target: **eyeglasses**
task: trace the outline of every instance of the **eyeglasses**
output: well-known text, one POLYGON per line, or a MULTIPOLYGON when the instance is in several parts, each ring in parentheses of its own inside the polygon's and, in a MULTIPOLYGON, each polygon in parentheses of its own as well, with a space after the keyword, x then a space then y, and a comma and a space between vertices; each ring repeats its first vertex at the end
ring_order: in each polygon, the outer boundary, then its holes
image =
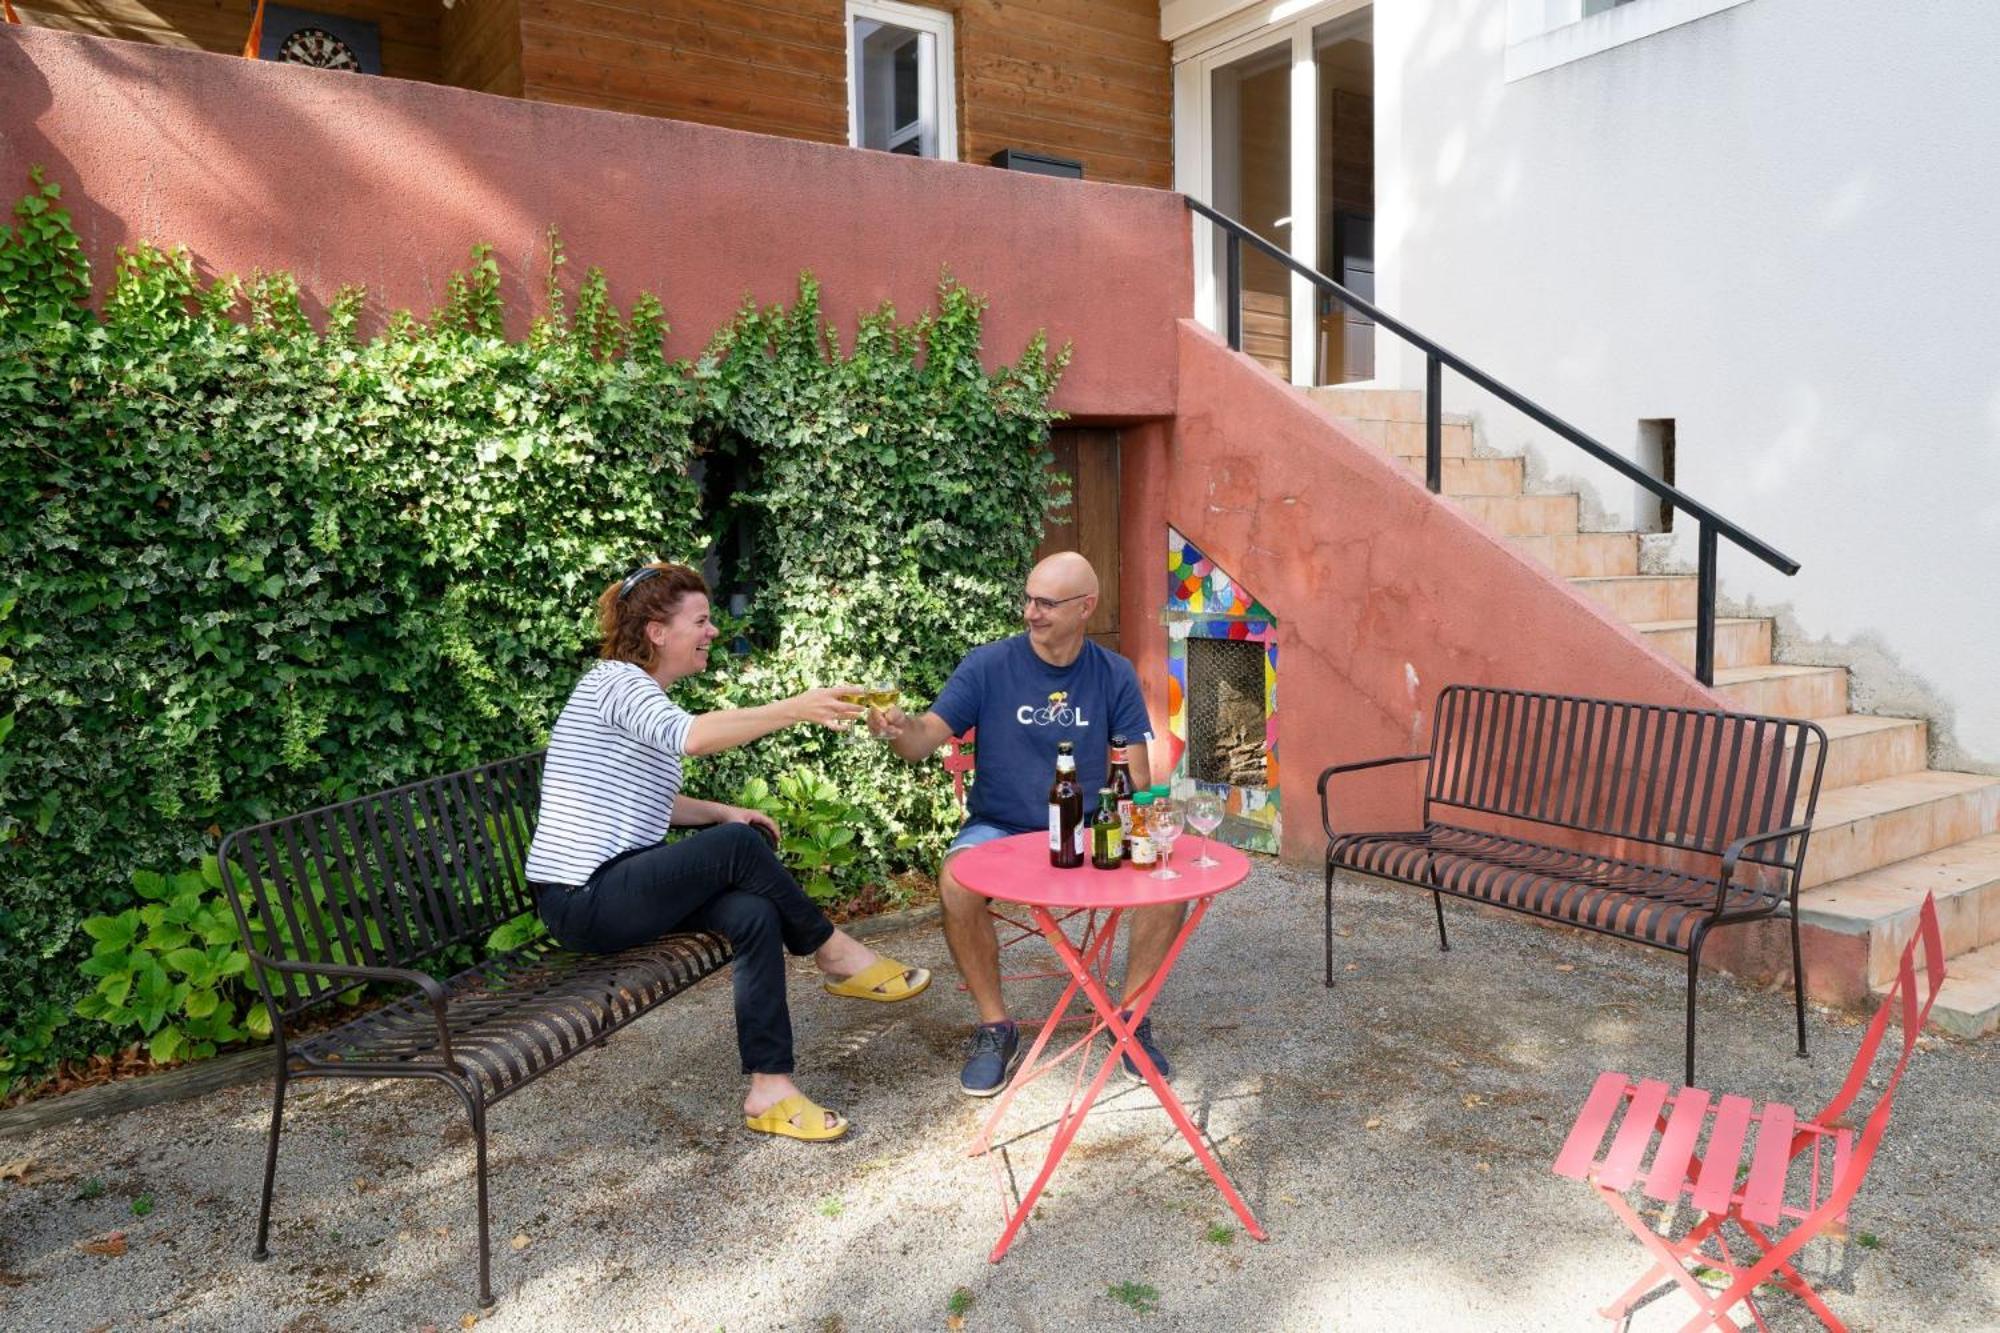
POLYGON ((1030 608, 1046 613, 1051 612, 1063 605, 1091 595, 1087 593, 1058 599, 1052 599, 1031 594, 1022 594, 1021 605, 1023 610, 1030 608))
POLYGON ((646 565, 632 572, 620 584, 617 599, 620 603, 638 586, 649 579, 660 575, 664 571, 653 565, 646 565))

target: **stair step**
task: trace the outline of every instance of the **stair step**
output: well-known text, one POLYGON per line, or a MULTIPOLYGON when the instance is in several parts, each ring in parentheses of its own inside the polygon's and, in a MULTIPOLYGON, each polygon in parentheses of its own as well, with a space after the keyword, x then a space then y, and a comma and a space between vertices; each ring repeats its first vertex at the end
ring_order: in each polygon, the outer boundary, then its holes
POLYGON ((1578 497, 1574 494, 1554 495, 1518 495, 1502 497, 1467 496, 1458 500, 1469 515, 1493 531, 1504 536, 1576 533, 1579 517, 1578 497))
POLYGON ((2000 779, 1985 775, 1926 770, 1820 792, 1802 888, 1826 884, 1944 848, 1951 844, 2000 831, 2000 779))
MULTIPOLYGON (((1425 427, 1421 420, 1411 422, 1342 415, 1340 424, 1352 434, 1384 448, 1395 457, 1423 459, 1426 451, 1425 427)), ((1446 421, 1441 430, 1441 453, 1446 458, 1471 458, 1474 452, 1473 430, 1469 423, 1446 421)))
MULTIPOLYGON (((1461 458, 1447 457, 1442 460, 1442 482, 1444 494, 1455 496, 1501 497, 1521 495, 1525 479, 1525 464, 1520 458, 1461 458)), ((1399 457, 1395 460, 1408 471, 1420 478, 1425 475, 1425 460, 1421 457, 1399 457)))
POLYGON ((1823 788, 1829 790, 1920 770, 1927 766, 1927 726, 1922 720, 1854 714, 1818 719, 1827 736, 1828 748, 1822 781, 1823 788))
POLYGON ((1698 611, 1698 579, 1691 575, 1634 575, 1578 578, 1571 581, 1578 589, 1629 622, 1651 622, 1692 620, 1698 611))
MULTIPOLYGON (((1928 1025, 1961 1037, 1978 1037, 2000 1028, 2000 944, 1992 944, 1948 960, 1945 979, 1930 1014, 1928 1025)), ((1878 998, 1889 989, 1886 983, 1875 990, 1878 998)))
MULTIPOLYGON (((1307 390, 1308 395, 1341 416, 1359 420, 1380 420, 1421 425, 1425 421, 1426 409, 1425 392, 1421 390, 1366 388, 1348 388, 1341 386, 1318 386, 1307 390)), ((1447 411, 1441 415, 1445 425, 1471 425, 1468 414, 1447 411)))
POLYGON ((1772 664, 1724 668, 1718 667, 1714 676, 1715 691, 1732 710, 1788 717, 1822 719, 1848 713, 1848 675, 1844 668, 1772 664))
MULTIPOLYGON (((1771 659, 1771 621, 1767 618, 1719 618, 1715 626, 1715 662, 1719 684, 1723 670, 1770 665, 1771 659)), ((1633 627, 1645 635, 1649 642, 1689 670, 1693 669, 1696 645, 1696 622, 1690 619, 1633 623, 1633 627)))
POLYGON ((1961 842, 1803 892, 1800 899, 1800 924, 1845 935, 1867 937, 1867 982, 1872 987, 1884 987, 1893 980, 1902 949, 1917 928, 1918 914, 1925 893, 1935 894, 1944 946, 1949 958, 2000 942, 2000 835, 1988 835, 1961 842))
POLYGON ((1612 532, 1578 532, 1539 536, 1517 536, 1509 539, 1517 549, 1562 576, 1573 578, 1629 575, 1638 573, 1639 540, 1636 533, 1612 532))

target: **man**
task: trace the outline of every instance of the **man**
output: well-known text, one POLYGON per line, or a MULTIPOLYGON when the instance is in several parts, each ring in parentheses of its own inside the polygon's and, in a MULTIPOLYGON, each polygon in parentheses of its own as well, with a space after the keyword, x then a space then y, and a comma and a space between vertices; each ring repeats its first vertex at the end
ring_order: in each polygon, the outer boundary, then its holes
MULTIPOLYGON (((1029 575, 1021 606, 1026 633, 975 648, 965 657, 928 711, 913 719, 897 708, 870 713, 869 726, 907 762, 921 762, 954 735, 977 726, 978 765, 966 822, 949 847, 939 873, 947 942, 978 1012, 961 1078, 961 1088, 971 1096, 990 1096, 1003 1088, 1019 1054, 1019 1033, 1002 997, 996 929, 986 898, 965 889, 952 874, 952 858, 962 850, 999 837, 1047 829, 1047 803, 1059 741, 1071 741, 1088 812, 1106 781, 1112 735, 1131 741, 1130 766, 1135 787, 1149 785, 1151 727, 1132 663, 1088 640, 1084 628, 1099 601, 1099 581, 1089 562, 1077 552, 1060 552, 1040 562, 1029 575)), ((1184 918, 1184 905, 1169 905, 1132 912, 1125 994, 1134 995, 1154 977, 1184 918)), ((1164 1076, 1170 1065, 1154 1044, 1149 1019, 1139 1024, 1135 1035, 1164 1076)))

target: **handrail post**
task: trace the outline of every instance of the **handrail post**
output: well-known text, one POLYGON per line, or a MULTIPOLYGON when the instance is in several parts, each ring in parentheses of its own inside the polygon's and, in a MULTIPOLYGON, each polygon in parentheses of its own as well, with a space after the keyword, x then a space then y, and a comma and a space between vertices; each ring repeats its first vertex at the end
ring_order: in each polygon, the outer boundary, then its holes
POLYGON ((1697 585, 1697 608, 1695 676, 1705 686, 1713 687, 1715 664, 1717 530, 1712 523, 1704 521, 1699 526, 1697 585))
POLYGON ((1440 493, 1442 488, 1442 437, 1441 380, 1442 364, 1438 356, 1433 353, 1428 355, 1426 373, 1425 464, 1426 486, 1431 493, 1440 493))
POLYGON ((1234 231, 1226 233, 1226 288, 1227 340, 1232 351, 1241 351, 1243 339, 1242 300, 1242 268, 1241 239, 1234 231))

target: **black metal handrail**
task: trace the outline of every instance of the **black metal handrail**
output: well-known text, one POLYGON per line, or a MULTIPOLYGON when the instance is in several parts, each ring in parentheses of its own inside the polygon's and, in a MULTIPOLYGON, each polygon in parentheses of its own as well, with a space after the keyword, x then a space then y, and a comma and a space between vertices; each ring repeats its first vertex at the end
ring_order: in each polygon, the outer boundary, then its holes
POLYGON ((1695 676, 1707 687, 1714 684, 1714 655, 1717 539, 1722 536, 1788 576, 1797 573, 1800 564, 1673 486, 1653 476, 1628 459, 1308 265, 1303 264, 1238 221, 1188 196, 1189 209, 1222 229, 1226 242, 1226 334, 1232 351, 1242 349, 1242 246, 1245 242, 1303 278, 1320 291, 1354 309, 1426 354, 1426 487, 1435 494, 1442 488, 1442 369, 1447 366, 1697 521, 1698 527, 1697 607, 1695 676))

